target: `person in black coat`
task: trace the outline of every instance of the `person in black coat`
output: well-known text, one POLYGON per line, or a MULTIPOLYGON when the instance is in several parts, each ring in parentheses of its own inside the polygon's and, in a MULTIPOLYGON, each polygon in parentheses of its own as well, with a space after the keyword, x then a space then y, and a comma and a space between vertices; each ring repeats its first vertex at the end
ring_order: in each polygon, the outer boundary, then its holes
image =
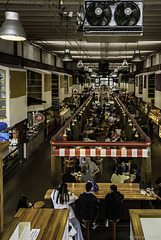
MULTIPOLYGON (((100 203, 96 196, 91 192, 92 188, 92 183, 90 182, 89 181, 86 185, 86 192, 80 194, 78 201, 80 206, 80 215, 81 219, 88 220, 92 220, 93 224, 92 229, 94 229, 99 225, 96 222, 98 215, 98 211, 100 203)), ((86 226, 82 224, 83 227, 87 227, 86 226)))
POLYGON ((110 188, 110 192, 106 195, 105 199, 106 209, 105 211, 106 219, 113 220, 115 220, 120 219, 121 215, 122 208, 122 204, 124 197, 124 195, 120 193, 117 189, 117 186, 115 185, 111 185, 110 188))
POLYGON ((72 175, 72 168, 70 167, 66 169, 66 173, 63 175, 62 180, 63 183, 75 183, 76 181, 75 177, 72 175))

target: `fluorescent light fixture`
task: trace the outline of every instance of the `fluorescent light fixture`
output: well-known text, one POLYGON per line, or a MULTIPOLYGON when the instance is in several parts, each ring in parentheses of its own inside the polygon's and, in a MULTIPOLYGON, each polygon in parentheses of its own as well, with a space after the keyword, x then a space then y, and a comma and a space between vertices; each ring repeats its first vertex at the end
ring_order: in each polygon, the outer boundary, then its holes
POLYGON ((16 41, 22 41, 26 40, 26 34, 20 22, 19 21, 19 14, 15 12, 8 11, 6 12, 5 13, 5 19, 6 19, 2 25, 1 24, 0 33, 0 38, 5 40, 16 41))

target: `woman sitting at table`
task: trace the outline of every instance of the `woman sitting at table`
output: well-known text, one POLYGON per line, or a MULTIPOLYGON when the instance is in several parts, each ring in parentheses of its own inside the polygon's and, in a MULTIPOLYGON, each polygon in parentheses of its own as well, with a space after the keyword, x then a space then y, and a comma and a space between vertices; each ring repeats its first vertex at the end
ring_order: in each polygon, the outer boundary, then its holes
POLYGON ((80 181, 82 183, 87 183, 89 181, 94 181, 94 180, 90 173, 87 172, 87 168, 84 164, 84 166, 82 166, 81 173, 82 171, 82 175, 80 181))
POLYGON ((75 216, 74 212, 70 204, 74 203, 78 198, 74 193, 68 191, 67 189, 67 185, 66 183, 62 183, 58 188, 51 193, 51 197, 53 204, 54 208, 57 209, 68 209, 70 210, 69 215, 70 222, 72 223, 74 227, 77 232, 75 236, 75 240, 83 240, 83 237, 79 221, 78 220, 75 216))
POLYGON ((130 179, 130 177, 126 175, 124 175, 122 174, 122 170, 121 169, 117 169, 116 172, 117 173, 113 173, 111 178, 111 182, 114 183, 123 183, 128 180, 130 179))
POLYGON ((28 197, 25 195, 21 195, 21 197, 19 199, 18 206, 17 204, 16 212, 21 208, 32 208, 33 207, 32 203, 28 201, 28 197))

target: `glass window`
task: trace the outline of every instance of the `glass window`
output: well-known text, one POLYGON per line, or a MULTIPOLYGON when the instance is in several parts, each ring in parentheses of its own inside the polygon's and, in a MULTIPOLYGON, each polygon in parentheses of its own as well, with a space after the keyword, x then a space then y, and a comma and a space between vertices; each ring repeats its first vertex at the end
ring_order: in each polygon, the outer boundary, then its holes
POLYGON ((32 98, 31 104, 33 105, 37 105, 42 103, 40 102, 39 104, 37 100, 42 100, 42 74, 35 72, 33 72, 29 70, 27 70, 27 86, 28 96, 28 100, 30 97, 30 99, 32 98))
POLYGON ((69 89, 67 88, 69 88, 68 83, 68 76, 65 75, 64 78, 64 93, 67 94, 69 93, 69 89))

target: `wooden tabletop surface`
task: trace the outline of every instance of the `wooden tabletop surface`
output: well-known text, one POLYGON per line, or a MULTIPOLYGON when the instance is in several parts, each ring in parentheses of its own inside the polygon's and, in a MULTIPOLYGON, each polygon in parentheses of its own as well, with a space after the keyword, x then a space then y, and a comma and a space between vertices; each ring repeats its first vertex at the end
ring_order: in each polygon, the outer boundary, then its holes
MULTIPOLYGON (((39 236, 38 234, 37 240, 58 240, 62 239, 66 225, 69 213, 69 210, 65 209, 42 209, 26 208, 22 208, 24 209, 19 209, 19 210, 13 219, 18 219, 18 222, 31 222, 31 229, 35 228, 36 229, 40 229, 39 236)), ((1 235, 1 240, 7 240, 10 238, 6 238, 6 235, 9 236, 13 233, 13 228, 11 228, 11 223, 8 228, 4 231, 2 237, 1 235), (11 231, 10 229, 12 229, 12 233, 11 231)))
MULTIPOLYGON (((150 196, 144 195, 141 194, 141 190, 139 188, 139 184, 137 183, 118 183, 114 184, 116 185, 118 189, 124 196, 124 200, 156 200, 155 198, 150 196)), ((68 183, 68 190, 74 193, 79 197, 80 194, 84 192, 85 192, 85 183, 68 183)), ((93 193, 100 199, 104 199, 108 192, 109 192, 110 186, 113 184, 111 183, 97 183, 99 187, 99 191, 97 193, 93 193)), ((45 199, 49 199, 52 197, 50 197, 53 190, 54 189, 48 189, 44 197, 45 199)))

